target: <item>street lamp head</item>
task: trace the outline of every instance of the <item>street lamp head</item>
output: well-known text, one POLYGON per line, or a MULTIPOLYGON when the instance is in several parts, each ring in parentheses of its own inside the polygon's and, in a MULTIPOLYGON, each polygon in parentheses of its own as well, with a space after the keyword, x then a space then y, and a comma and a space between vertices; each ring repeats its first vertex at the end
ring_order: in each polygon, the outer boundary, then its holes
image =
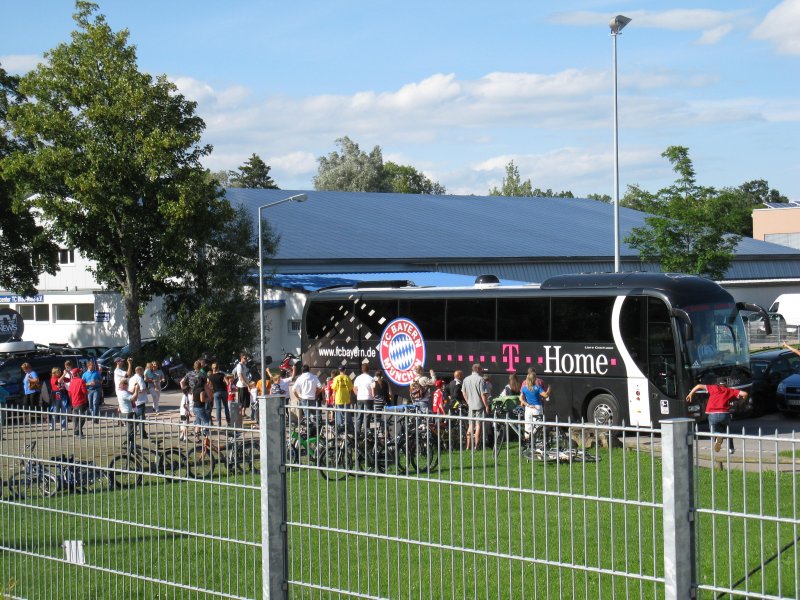
POLYGON ((297 202, 303 202, 307 200, 307 195, 305 194, 300 194, 293 196, 289 199, 297 202))
POLYGON ((631 21, 631 18, 626 17, 622 15, 617 15, 610 20, 609 24, 611 31, 611 35, 616 35, 620 33, 623 28, 631 21))

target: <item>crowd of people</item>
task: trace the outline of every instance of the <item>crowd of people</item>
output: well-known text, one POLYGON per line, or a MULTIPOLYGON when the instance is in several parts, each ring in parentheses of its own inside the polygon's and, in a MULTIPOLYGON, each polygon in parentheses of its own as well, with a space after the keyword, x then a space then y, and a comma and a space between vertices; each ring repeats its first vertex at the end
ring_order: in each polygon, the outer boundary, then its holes
MULTIPOLYGON (((243 416, 254 420, 253 429, 259 426, 258 398, 264 395, 284 397, 293 418, 316 418, 322 413, 338 426, 353 425, 358 432, 370 428, 372 414, 398 402, 401 396, 395 393, 388 379, 380 369, 371 372, 368 364, 362 364, 358 375, 352 379, 344 367, 330 371, 324 382, 305 365, 296 365, 289 371, 272 372, 266 368, 267 386, 249 369, 247 354, 242 353, 230 373, 223 371, 219 363, 198 359, 180 382, 182 396, 179 405, 181 440, 187 439, 189 421, 193 421, 198 431, 205 431, 214 423, 233 428, 241 427, 243 416)), ((481 422, 477 417, 488 415, 493 394, 492 381, 479 364, 474 364, 468 377, 459 369, 446 381, 418 366, 407 390, 408 400, 423 411, 443 415, 457 412, 477 418, 469 420, 467 447, 477 447, 481 438, 481 422)), ((49 428, 67 430, 70 413, 75 415, 73 432, 76 437, 84 437, 84 423, 99 415, 103 400, 102 377, 95 363, 89 360, 84 371, 67 359, 63 368, 53 368, 49 382, 49 428)), ((132 359, 116 358, 113 374, 119 417, 126 423, 130 440, 134 435, 148 438, 145 424, 148 407, 159 415, 161 391, 167 379, 156 361, 135 367, 132 359)), ((551 392, 530 368, 527 377, 522 382, 512 373, 500 395, 515 398, 525 409, 526 430, 530 431, 530 424, 543 413, 543 403, 551 392)), ((39 406, 42 384, 40 376, 27 363, 22 366, 24 373, 25 408, 39 406)), ((24 416, 30 422, 30 412, 24 416)))

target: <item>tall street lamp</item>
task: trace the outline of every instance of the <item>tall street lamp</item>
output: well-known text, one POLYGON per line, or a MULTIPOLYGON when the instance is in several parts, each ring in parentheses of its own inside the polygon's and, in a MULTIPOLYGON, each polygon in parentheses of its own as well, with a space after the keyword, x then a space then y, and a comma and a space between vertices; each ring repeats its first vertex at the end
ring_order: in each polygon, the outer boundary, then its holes
POLYGON ((262 214, 263 210, 277 205, 289 202, 303 202, 308 199, 306 194, 298 194, 273 202, 258 207, 258 244, 259 266, 259 304, 260 326, 260 378, 262 382, 262 394, 266 394, 265 376, 266 372, 265 355, 264 321, 263 256, 262 223, 263 219, 262 214))
POLYGON ((619 230, 619 164, 618 141, 618 114, 617 91, 617 37, 625 26, 632 20, 622 15, 618 15, 610 20, 609 24, 613 41, 613 131, 614 169, 614 267, 615 273, 620 273, 620 253, 619 230))

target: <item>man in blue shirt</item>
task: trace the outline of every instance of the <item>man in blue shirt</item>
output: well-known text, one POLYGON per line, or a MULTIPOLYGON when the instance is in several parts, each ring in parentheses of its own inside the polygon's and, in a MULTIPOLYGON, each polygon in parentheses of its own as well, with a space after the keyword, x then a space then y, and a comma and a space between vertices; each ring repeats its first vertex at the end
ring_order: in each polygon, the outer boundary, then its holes
POLYGON ((82 378, 86 384, 89 403, 89 409, 91 417, 97 417, 100 413, 100 406, 102 402, 102 377, 100 373, 96 368, 94 361, 89 361, 87 365, 87 370, 83 373, 82 378))

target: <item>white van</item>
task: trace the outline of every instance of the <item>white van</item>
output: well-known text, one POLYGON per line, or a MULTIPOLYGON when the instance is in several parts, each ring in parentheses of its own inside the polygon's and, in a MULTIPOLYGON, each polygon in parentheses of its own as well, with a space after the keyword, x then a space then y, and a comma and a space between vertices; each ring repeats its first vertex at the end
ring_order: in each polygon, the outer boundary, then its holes
POLYGON ((787 325, 800 325, 800 294, 792 293, 787 294, 782 294, 777 297, 769 309, 768 313, 777 313, 783 316, 787 325))

